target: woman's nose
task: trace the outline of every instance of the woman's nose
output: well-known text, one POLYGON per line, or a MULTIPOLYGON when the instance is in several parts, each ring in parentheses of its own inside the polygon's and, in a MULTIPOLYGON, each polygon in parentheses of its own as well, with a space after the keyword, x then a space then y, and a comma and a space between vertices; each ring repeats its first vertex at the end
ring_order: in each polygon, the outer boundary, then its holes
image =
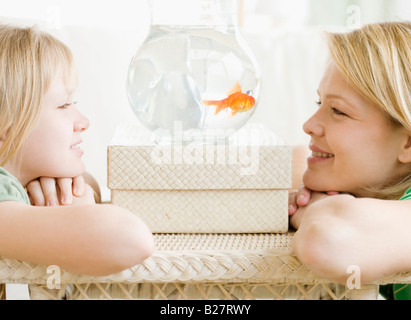
POLYGON ((321 114, 319 109, 318 111, 305 122, 303 126, 303 129, 305 133, 311 136, 315 135, 316 136, 323 136, 324 134, 324 126, 321 120, 321 114))

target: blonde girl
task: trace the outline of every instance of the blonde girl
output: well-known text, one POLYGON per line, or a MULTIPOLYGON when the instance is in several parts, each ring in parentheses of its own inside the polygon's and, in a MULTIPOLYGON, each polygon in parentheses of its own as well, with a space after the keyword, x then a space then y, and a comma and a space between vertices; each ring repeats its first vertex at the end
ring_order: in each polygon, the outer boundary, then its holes
POLYGON ((41 32, 34 28, 23 28, 1 25, 0 30, 0 235, 0 256, 47 265, 55 265, 72 272, 94 275, 111 274, 140 263, 154 251, 153 237, 144 223, 129 211, 114 206, 96 204, 93 189, 84 183, 85 169, 82 160, 81 135, 89 126, 89 121, 78 110, 72 97, 77 84, 76 73, 71 52, 65 45, 52 36, 41 32), (81 188, 72 195, 71 189, 81 188))
POLYGON ((311 136, 310 151, 303 179, 304 186, 298 191, 290 194, 290 212, 292 225, 297 229, 293 242, 294 249, 300 259, 319 275, 344 283, 348 277, 347 268, 352 265, 360 266, 362 283, 366 283, 396 272, 411 270, 411 213, 411 202, 398 200, 411 199, 411 24, 406 21, 368 25, 354 32, 328 35, 328 44, 332 58, 319 87, 319 109, 304 125, 304 131, 311 136))

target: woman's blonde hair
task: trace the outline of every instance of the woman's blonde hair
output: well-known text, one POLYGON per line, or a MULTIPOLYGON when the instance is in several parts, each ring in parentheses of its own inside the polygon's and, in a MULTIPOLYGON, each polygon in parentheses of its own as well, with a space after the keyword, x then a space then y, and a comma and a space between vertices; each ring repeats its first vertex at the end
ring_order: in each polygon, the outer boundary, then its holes
POLYGON ((49 34, 41 32, 35 27, 24 28, 5 25, 0 25, 0 137, 1 141, 0 150, 0 167, 14 158, 18 150, 23 146, 25 141, 37 123, 42 103, 42 99, 54 77, 60 72, 64 72, 67 88, 73 89, 77 81, 72 54, 68 48, 60 41, 49 34))
MULTIPOLYGON (((328 45, 332 59, 340 70, 358 90, 361 94, 380 107, 388 116, 394 125, 400 125, 411 131, 411 22, 391 22, 367 25, 362 28, 349 33, 327 34, 328 45)), ((386 199, 399 199, 407 189, 411 187, 411 172, 408 176, 390 181, 383 190, 373 190, 373 196, 386 199)))

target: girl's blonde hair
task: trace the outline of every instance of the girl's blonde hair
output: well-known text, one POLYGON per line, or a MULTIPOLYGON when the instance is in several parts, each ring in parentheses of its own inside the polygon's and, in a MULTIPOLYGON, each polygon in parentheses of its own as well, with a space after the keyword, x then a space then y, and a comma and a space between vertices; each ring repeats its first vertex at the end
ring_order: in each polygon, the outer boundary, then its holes
POLYGON ((67 81, 66 86, 71 90, 75 88, 77 79, 72 54, 64 44, 51 35, 41 32, 34 27, 23 28, 4 25, 0 25, 0 155, 0 167, 14 158, 18 150, 23 146, 25 141, 37 123, 42 103, 42 98, 48 89, 54 77, 62 72, 67 81))
MULTIPOLYGON (((360 93, 380 107, 385 112, 395 125, 400 125, 411 131, 411 23, 405 22, 392 22, 366 25, 362 28, 349 33, 327 34, 328 46, 333 60, 339 69, 357 89, 360 93)), ((408 176, 390 181, 383 190, 372 190, 373 197, 388 199, 399 199, 407 189, 411 187, 411 172, 408 176)))

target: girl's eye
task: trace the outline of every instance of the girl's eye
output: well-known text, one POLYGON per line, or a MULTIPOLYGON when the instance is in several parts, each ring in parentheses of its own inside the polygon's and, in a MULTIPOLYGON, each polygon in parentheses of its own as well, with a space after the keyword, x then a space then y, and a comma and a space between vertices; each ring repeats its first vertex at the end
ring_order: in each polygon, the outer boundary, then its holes
POLYGON ((320 101, 315 101, 315 104, 319 106, 321 106, 322 102, 320 101))
POLYGON ((60 109, 67 109, 72 105, 78 104, 76 103, 78 102, 75 102, 71 103, 65 103, 65 104, 58 107, 60 109))
POLYGON ((331 106, 331 110, 332 110, 334 114, 343 116, 347 116, 347 115, 336 108, 332 107, 331 106))

